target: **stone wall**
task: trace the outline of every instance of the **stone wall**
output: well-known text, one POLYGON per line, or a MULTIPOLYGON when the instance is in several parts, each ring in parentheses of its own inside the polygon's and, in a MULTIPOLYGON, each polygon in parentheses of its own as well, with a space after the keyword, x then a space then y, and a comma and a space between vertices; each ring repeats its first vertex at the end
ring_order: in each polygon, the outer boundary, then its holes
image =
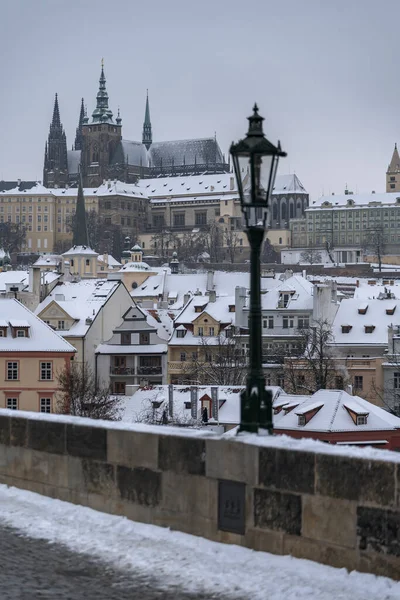
POLYGON ((259 445, 235 438, 224 438, 176 429, 105 423, 76 418, 47 416, 0 410, 0 482, 140 521, 168 527, 222 542, 240 544, 258 550, 310 559, 337 567, 365 571, 400 579, 400 462, 398 454, 375 450, 372 459, 341 455, 340 451, 314 442, 315 451, 301 450, 303 442, 291 441, 291 449, 285 448, 285 439, 256 438, 259 445))

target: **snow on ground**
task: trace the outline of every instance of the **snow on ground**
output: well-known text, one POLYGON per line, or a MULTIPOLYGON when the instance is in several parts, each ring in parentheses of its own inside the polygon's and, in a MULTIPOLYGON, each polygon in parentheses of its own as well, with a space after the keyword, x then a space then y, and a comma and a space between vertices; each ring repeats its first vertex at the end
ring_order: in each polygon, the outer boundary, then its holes
POLYGON ((242 547, 217 543, 193 536, 150 525, 133 522, 121 517, 104 514, 91 509, 48 498, 26 491, 0 485, 0 522, 18 529, 21 533, 33 538, 47 540, 51 543, 62 543, 72 551, 86 553, 99 558, 116 567, 158 580, 164 589, 180 586, 188 592, 198 593, 225 594, 238 599, 267 600, 349 600, 397 600, 400 596, 400 583, 389 579, 325 566, 305 560, 253 551, 242 547))

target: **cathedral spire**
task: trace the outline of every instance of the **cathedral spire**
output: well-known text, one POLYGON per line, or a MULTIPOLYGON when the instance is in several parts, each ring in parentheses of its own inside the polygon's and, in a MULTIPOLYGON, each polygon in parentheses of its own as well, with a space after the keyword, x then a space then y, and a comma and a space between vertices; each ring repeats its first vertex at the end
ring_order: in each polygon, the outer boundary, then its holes
POLYGON ((149 149, 152 143, 152 129, 150 117, 149 101, 148 94, 148 89, 147 91, 146 102, 145 113, 145 117, 143 127, 142 139, 142 143, 146 146, 147 150, 149 149))
POLYGON ((76 134, 74 146, 74 150, 82 150, 82 128, 84 121, 85 117, 85 113, 84 100, 82 97, 81 101, 81 105, 79 119, 78 126, 76 130, 76 134))
POLYGON ((86 215, 85 202, 83 190, 82 185, 82 178, 80 175, 79 179, 77 200, 75 217, 73 231, 73 246, 84 246, 88 247, 88 233, 86 219, 86 215))
POLYGON ((43 176, 43 182, 46 187, 65 187, 68 181, 67 146, 65 133, 61 121, 57 94, 55 94, 55 99, 54 103, 52 120, 50 124, 48 139, 46 145, 45 152, 43 176))
POLYGON ((108 94, 106 88, 106 80, 104 72, 104 61, 102 58, 101 67, 101 72, 99 82, 99 90, 97 94, 97 99, 96 108, 92 114, 92 123, 113 123, 113 114, 108 105, 108 94))
POLYGON ((52 121, 51 126, 54 127, 61 127, 60 115, 59 110, 58 99, 58 95, 56 92, 55 97, 54 105, 52 121))

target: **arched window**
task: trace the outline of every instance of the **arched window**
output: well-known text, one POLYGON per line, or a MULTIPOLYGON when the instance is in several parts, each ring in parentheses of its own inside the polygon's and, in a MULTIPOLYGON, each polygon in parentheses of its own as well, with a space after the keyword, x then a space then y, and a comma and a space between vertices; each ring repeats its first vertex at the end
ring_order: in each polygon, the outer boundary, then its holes
POLYGON ((219 220, 219 223, 224 223, 224 218, 221 217, 219 220))
POLYGON ((275 202, 273 205, 273 220, 277 220, 278 218, 278 214, 277 205, 275 202))
POLYGON ((289 214, 290 218, 293 218, 294 216, 294 206, 292 201, 290 204, 289 210, 289 214))
POLYGON ((282 244, 282 237, 280 237, 279 240, 279 244, 282 244))
POLYGON ((286 219, 287 210, 286 209, 286 202, 283 202, 281 208, 281 215, 283 220, 286 219))

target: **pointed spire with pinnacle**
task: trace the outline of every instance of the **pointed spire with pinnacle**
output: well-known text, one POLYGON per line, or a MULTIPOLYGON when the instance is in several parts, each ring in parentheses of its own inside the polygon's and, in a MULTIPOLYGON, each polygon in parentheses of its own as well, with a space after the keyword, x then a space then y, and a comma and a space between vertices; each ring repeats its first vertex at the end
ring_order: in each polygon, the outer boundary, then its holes
POLYGON ((51 126, 54 127, 61 127, 60 115, 59 110, 58 99, 58 95, 56 92, 55 97, 54 105, 52 121, 51 126))
POLYGON ((43 182, 46 187, 65 187, 68 181, 67 146, 65 133, 61 121, 57 94, 56 92, 54 103, 52 120, 50 124, 48 139, 45 150, 45 154, 43 174, 43 182))
POLYGON ((399 172, 400 170, 400 158, 397 147, 397 142, 394 147, 394 149, 391 161, 388 168, 388 173, 392 173, 399 172))
POLYGON ((85 113, 84 100, 82 97, 81 102, 80 112, 78 126, 76 130, 76 134, 74 146, 74 150, 82 150, 83 139, 82 132, 82 128, 84 121, 85 117, 85 113))
POLYGON ((84 246, 88 247, 88 235, 86 219, 86 215, 85 202, 82 184, 82 179, 80 176, 79 180, 77 200, 76 208, 75 219, 73 230, 73 246, 84 246))
POLYGON ((101 67, 101 73, 99 81, 99 90, 97 94, 97 101, 96 108, 92 114, 92 123, 113 123, 113 114, 108 105, 108 94, 106 88, 106 80, 104 72, 104 61, 102 58, 101 67))
POLYGON ((152 143, 152 129, 150 117, 149 100, 148 95, 148 91, 147 89, 145 116, 143 127, 142 139, 142 143, 146 146, 147 150, 149 149, 152 143))

